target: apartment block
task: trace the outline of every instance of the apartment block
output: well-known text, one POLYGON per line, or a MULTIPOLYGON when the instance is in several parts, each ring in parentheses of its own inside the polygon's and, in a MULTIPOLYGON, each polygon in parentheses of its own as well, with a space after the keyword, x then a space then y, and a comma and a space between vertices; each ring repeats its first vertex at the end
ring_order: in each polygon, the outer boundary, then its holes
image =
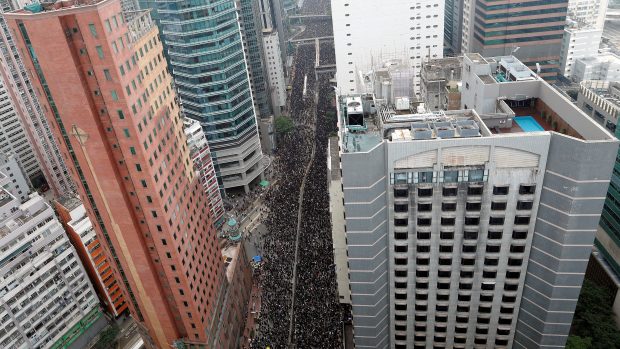
POLYGON ((208 142, 201 126, 200 123, 192 119, 186 118, 184 121, 184 130, 191 157, 193 162, 195 171, 197 171, 202 186, 207 196, 212 218, 214 222, 220 221, 223 217, 225 212, 222 198, 220 192, 208 142))
POLYGON ((0 169, 4 174, 8 178, 4 187, 6 190, 19 200, 24 201, 28 198, 31 190, 27 181, 24 173, 15 155, 13 154, 0 153, 0 169))
POLYGON ((463 14, 464 10, 463 8, 465 1, 463 0, 446 0, 445 3, 444 30, 444 51, 452 55, 457 55, 461 53, 461 49, 463 32, 463 14))
POLYGON ((573 81, 580 82, 586 80, 600 80, 613 82, 614 81, 620 81, 620 58, 618 55, 611 53, 600 53, 599 55, 577 59, 574 64, 573 72, 571 78, 573 81))
POLYGON ((560 53, 565 24, 567 17, 568 0, 532 1, 513 3, 498 3, 490 1, 481 1, 465 0, 464 10, 462 52, 476 52, 485 57, 491 56, 514 55, 540 76, 549 81, 554 81, 560 71, 560 53))
POLYGON ((98 304, 97 298, 85 270, 61 225, 55 217, 53 209, 36 192, 23 202, 2 188, 10 181, 9 177, 0 171, 0 276, 0 295, 2 326, 0 330, 0 348, 53 348, 84 347, 106 323, 98 304))
POLYGON ((577 60, 588 57, 594 57, 598 55, 599 51, 599 47, 603 33, 603 29, 591 29, 586 27, 572 26, 567 26, 565 29, 561 48, 560 61, 560 73, 566 77, 572 77, 577 60))
POLYGON ((478 54, 467 54, 463 56, 461 110, 431 112, 417 109, 415 103, 366 95, 341 95, 338 100, 341 186, 331 185, 332 196, 343 192, 348 272, 356 348, 551 348, 565 345, 596 232, 619 141, 513 56, 485 58, 478 54))
POLYGON ((105 305, 107 312, 115 317, 120 316, 128 307, 122 292, 121 287, 113 272, 109 261, 103 251, 104 248, 98 238, 93 225, 86 212, 86 208, 82 203, 79 198, 72 196, 64 196, 54 202, 54 207, 59 219, 62 224, 86 271, 99 297, 100 302, 105 305))
POLYGON ((172 6, 168 1, 150 0, 140 0, 139 4, 141 9, 151 9, 157 14, 159 27, 167 52, 172 73, 184 115, 200 122, 208 139, 220 185, 227 191, 242 189, 248 193, 250 184, 260 181, 263 172, 262 155, 248 67, 246 49, 253 50, 257 49, 245 47, 241 32, 239 14, 241 3, 233 0, 227 0, 215 2, 200 2, 201 6, 195 6, 193 1, 187 0, 176 2, 172 6))
POLYGON ((280 32, 276 21, 273 15, 272 4, 270 0, 259 0, 259 5, 260 13, 262 45, 265 68, 273 113, 276 116, 280 116, 285 109, 287 96, 284 61, 282 57, 285 50, 281 46, 280 32))
POLYGON ((147 11, 123 12, 120 0, 94 0, 33 4, 5 16, 36 90, 41 96, 41 102, 74 180, 104 252, 122 289, 124 298, 148 347, 168 348, 172 345, 197 345, 211 348, 232 346, 238 339, 241 327, 228 324, 224 307, 227 301, 243 304, 245 300, 236 298, 235 287, 226 280, 225 267, 204 190, 193 168, 174 87, 168 68, 157 28, 147 11))
POLYGON ((455 110, 460 109, 461 105, 460 95, 461 83, 462 57, 445 57, 447 58, 429 60, 423 63, 420 74, 421 82, 421 99, 424 104, 422 108, 429 111, 450 110, 455 110))
MULTIPOLYGON (((405 0, 367 1, 333 0, 331 4, 337 70, 336 77, 338 87, 342 94, 365 93, 361 86, 366 80, 369 72, 382 63, 397 60, 419 72, 423 61, 432 58, 441 58, 443 54, 444 32, 444 2, 436 0, 413 2, 405 0)), ((419 81, 416 76, 413 83, 414 96, 419 96, 419 81)))
POLYGON ((34 150, 27 136, 27 130, 18 117, 15 106, 9 97, 10 93, 4 80, 0 77, 0 152, 4 154, 14 154, 20 166, 26 175, 30 184, 39 185, 44 181, 42 172, 34 150))
MULTIPOLYGON (((8 100, 4 101, 11 104, 24 129, 24 133, 31 146, 31 151, 37 160, 47 183, 56 197, 69 193, 75 192, 75 185, 71 178, 49 125, 44 115, 22 61, 21 55, 18 51, 12 36, 5 21, 4 17, 0 16, 0 54, 2 58, 0 62, 0 75, 5 83, 8 100)), ((26 4, 27 2, 0 0, 0 9, 2 13, 13 11, 26 4)), ((41 181, 37 173, 38 178, 33 182, 39 188, 41 181)), ((30 176, 38 172, 31 170, 30 176)))

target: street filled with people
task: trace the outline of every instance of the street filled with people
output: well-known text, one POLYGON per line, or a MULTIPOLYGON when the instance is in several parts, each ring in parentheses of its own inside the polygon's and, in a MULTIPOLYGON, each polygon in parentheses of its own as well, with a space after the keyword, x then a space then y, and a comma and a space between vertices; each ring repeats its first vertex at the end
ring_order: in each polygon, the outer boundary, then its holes
POLYGON ((335 120, 327 120, 326 111, 331 105, 334 95, 327 78, 315 79, 314 66, 316 57, 314 45, 301 45, 296 50, 294 58, 294 68, 291 75, 290 114, 295 126, 289 133, 279 135, 275 159, 278 181, 265 196, 266 217, 264 222, 268 231, 262 236, 263 254, 263 264, 258 275, 261 292, 261 307, 252 348, 285 348, 292 345, 298 348, 342 348, 342 313, 338 300, 332 244, 327 173, 327 142, 329 133, 336 129, 335 120))

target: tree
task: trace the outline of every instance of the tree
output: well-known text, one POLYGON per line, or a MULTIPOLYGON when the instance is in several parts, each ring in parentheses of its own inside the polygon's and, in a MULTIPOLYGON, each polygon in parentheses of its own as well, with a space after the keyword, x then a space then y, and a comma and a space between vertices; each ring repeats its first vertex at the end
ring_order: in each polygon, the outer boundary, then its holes
POLYGON ((592 338, 588 337, 584 338, 577 336, 569 336, 568 340, 566 344, 566 349, 587 349, 591 348, 592 342, 592 338))
MULTIPOLYGON (((579 337, 583 340, 591 337, 591 344, 586 348, 599 349, 603 349, 620 348, 620 332, 616 327, 611 306, 613 300, 612 296, 606 289, 599 286, 588 280, 585 280, 582 288, 576 308, 570 335, 579 337)), ((582 344, 577 339, 573 339, 578 344, 582 344)))
POLYGON ((97 343, 96 348, 101 349, 115 348, 116 339, 119 333, 119 328, 115 325, 111 325, 101 332, 99 339, 97 343))
POLYGON ((275 118, 274 124, 276 132, 280 134, 285 134, 290 132, 294 127, 294 125, 292 121, 289 117, 285 116, 280 116, 275 118))

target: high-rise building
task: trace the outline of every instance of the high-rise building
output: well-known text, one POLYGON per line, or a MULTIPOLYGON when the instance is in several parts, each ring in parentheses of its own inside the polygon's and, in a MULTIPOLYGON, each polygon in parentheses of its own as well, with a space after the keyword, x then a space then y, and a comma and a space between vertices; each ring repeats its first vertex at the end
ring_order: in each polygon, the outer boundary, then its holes
POLYGON ((195 171, 197 171, 203 188, 207 196, 212 217, 214 222, 218 222, 223 218, 225 211, 217 180, 210 149, 205 135, 199 122, 185 117, 184 122, 184 130, 189 148, 190 156, 193 162, 195 171))
POLYGON ((2 102, 0 105, 0 152, 6 154, 14 154, 28 181, 32 185, 38 185, 44 181, 43 174, 34 150, 27 136, 27 130, 20 120, 15 107, 9 95, 9 91, 4 80, 0 76, 0 99, 2 102))
POLYGON ((547 2, 527 2, 494 4, 481 1, 469 0, 464 0, 463 10, 462 43, 461 52, 475 52, 485 56, 514 55, 535 72, 540 67, 539 75, 549 81, 555 81, 559 72, 561 46, 567 14, 568 0, 562 0, 547 2))
POLYGON ((28 197, 30 192, 30 188, 20 165, 15 155, 13 154, 0 153, 0 169, 8 179, 5 186, 5 189, 18 199, 24 202, 28 197))
POLYGON ((55 217, 53 209, 36 192, 23 202, 2 188, 11 180, 0 171, 0 276, 0 296, 2 324, 0 331, 0 348, 66 348, 72 345, 83 348, 107 323, 100 310, 97 298, 85 270, 61 225, 55 217))
POLYGON ((275 116, 280 116, 285 109, 287 96, 286 93, 286 85, 284 64, 280 36, 273 14, 272 5, 271 1, 267 0, 259 0, 260 18, 261 28, 262 26, 261 36, 264 61, 271 100, 272 109, 275 116))
POLYGON ((604 53, 589 57, 580 58, 575 61, 571 78, 573 81, 580 82, 586 80, 620 81, 620 58, 618 55, 611 53, 604 53))
POLYGON ((249 71, 250 83, 252 90, 256 108, 257 116, 262 117, 268 117, 272 112, 269 90, 267 84, 263 53, 261 36, 262 28, 260 18, 259 2, 251 0, 240 0, 239 18, 241 26, 242 39, 244 43, 244 50, 246 51, 247 65, 249 71))
MULTIPOLYGON (((47 183, 56 197, 75 191, 75 185, 72 180, 61 155, 57 143, 54 139, 48 123, 44 115, 22 61, 21 55, 17 49, 4 17, 0 16, 0 54, 2 58, 0 62, 0 74, 5 83, 8 99, 13 106, 14 111, 24 127, 24 133, 30 142, 32 148, 32 152, 38 160, 38 163, 47 183)), ((10 12, 27 3, 26 1, 18 1, 0 0, 1 13, 10 12)), ((35 167, 28 176, 38 173, 35 167)), ((39 186, 40 179, 36 179, 34 184, 39 186)))
POLYGON ((120 0, 82 1, 77 0, 30 5, 5 16, 35 88, 41 96, 40 101, 73 177, 78 184, 78 191, 115 275, 119 281, 131 313, 139 325, 147 346, 164 348, 185 343, 214 347, 231 347, 237 340, 245 319, 242 312, 246 301, 228 278, 205 195, 191 161, 172 79, 169 73, 158 31, 148 11, 123 12, 120 0))
POLYGON ((342 94, 363 93, 361 86, 368 77, 369 73, 377 67, 395 60, 402 62, 411 67, 417 73, 413 83, 415 94, 419 96, 419 72, 423 61, 428 58, 441 58, 443 54, 444 32, 444 2, 437 0, 413 3, 405 0, 370 1, 331 0, 331 4, 337 71, 336 76, 338 88, 342 94))
POLYGON ((462 38, 463 32, 462 28, 463 24, 463 10, 464 0, 446 0, 445 3, 444 30, 444 49, 446 53, 453 55, 457 55, 461 53, 462 38))
POLYGON ((247 193, 250 183, 263 175, 262 154, 244 49, 240 26, 237 2, 233 0, 226 0, 219 2, 200 1, 201 6, 191 1, 139 0, 141 9, 153 9, 157 14, 159 27, 166 47, 171 69, 182 107, 185 116, 199 121, 203 127, 211 149, 219 182, 225 190, 242 187, 247 193))
POLYGON ((577 24, 573 22, 574 26, 569 24, 564 30, 564 34, 561 47, 560 58, 560 71, 563 76, 568 77, 572 77, 576 63, 578 59, 597 56, 599 47, 603 33, 603 29, 596 29, 578 26, 577 24))
POLYGON ((578 22, 579 24, 590 28, 603 30, 604 26, 607 8, 609 0, 568 0, 568 18, 573 21, 578 22))
POLYGON ((566 77, 572 77, 577 60, 584 58, 592 58, 598 56, 603 32, 608 1, 606 0, 569 0, 568 7, 567 25, 564 31, 564 35, 561 50, 560 65, 561 63, 560 72, 566 77))
POLYGON ((116 317, 120 316, 124 311, 128 309, 128 305, 125 299, 120 285, 113 272, 112 267, 104 252, 104 248, 98 238, 91 220, 87 215, 85 207, 78 197, 67 195, 55 201, 54 206, 59 219, 63 226, 73 246, 76 250, 97 293, 102 304, 104 304, 108 313, 116 317))
POLYGON ((618 140, 604 128, 592 120, 555 89, 512 56, 484 58, 477 53, 463 56, 461 110, 429 112, 399 106, 399 102, 358 95, 340 96, 338 105, 340 138, 342 186, 332 185, 332 191, 344 195, 347 252, 355 346, 365 348, 530 348, 563 347, 567 339, 618 148, 618 140))

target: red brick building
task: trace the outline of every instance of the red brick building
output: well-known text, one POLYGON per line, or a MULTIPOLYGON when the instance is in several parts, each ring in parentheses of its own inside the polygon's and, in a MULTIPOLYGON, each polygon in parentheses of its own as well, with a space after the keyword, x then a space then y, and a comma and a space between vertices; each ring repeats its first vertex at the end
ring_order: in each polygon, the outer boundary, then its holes
MULTIPOLYGON (((168 72, 157 29, 146 11, 122 13, 120 0, 67 0, 45 5, 34 4, 5 15, 52 128, 102 246, 122 289, 132 315, 144 327, 147 343, 155 347, 166 348, 178 341, 210 348, 233 348, 240 334, 229 334, 226 303, 247 303, 229 282, 204 192, 193 170, 171 77, 168 72)), ((242 326, 231 332, 241 332, 242 326)))

